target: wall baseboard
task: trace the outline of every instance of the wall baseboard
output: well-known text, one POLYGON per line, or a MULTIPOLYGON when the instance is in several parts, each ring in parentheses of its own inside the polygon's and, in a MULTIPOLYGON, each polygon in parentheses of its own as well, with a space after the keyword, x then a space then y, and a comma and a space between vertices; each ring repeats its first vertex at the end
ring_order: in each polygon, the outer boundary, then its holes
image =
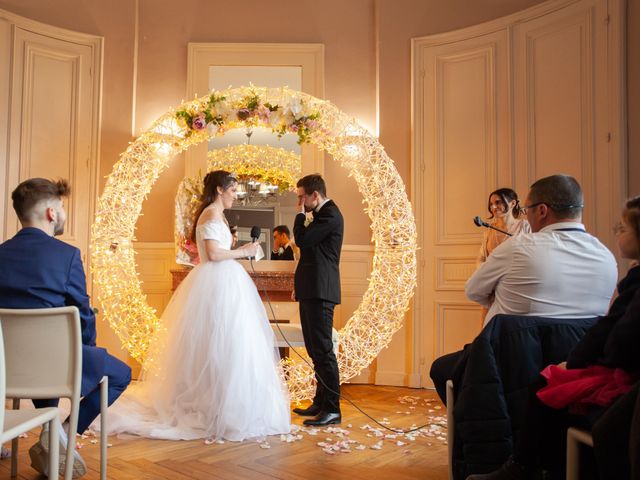
POLYGON ((407 387, 411 386, 410 383, 409 374, 402 372, 383 371, 381 372, 376 372, 375 377, 375 384, 378 385, 399 386, 403 386, 407 387))

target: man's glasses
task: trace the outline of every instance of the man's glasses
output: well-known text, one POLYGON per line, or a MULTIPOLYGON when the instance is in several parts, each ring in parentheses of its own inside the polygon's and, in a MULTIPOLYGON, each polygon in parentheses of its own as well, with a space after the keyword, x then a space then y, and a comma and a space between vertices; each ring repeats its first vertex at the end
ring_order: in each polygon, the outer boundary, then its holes
POLYGON ((522 207, 521 206, 521 211, 525 214, 527 214, 528 209, 531 209, 536 207, 540 205, 546 203, 544 202, 539 202, 530 205, 526 205, 522 207))
POLYGON ((552 209, 557 211, 568 210, 576 208, 582 208, 585 206, 582 204, 567 205, 555 204, 550 204, 546 202, 539 202, 521 207, 521 211, 526 214, 528 209, 531 209, 543 204, 552 209))

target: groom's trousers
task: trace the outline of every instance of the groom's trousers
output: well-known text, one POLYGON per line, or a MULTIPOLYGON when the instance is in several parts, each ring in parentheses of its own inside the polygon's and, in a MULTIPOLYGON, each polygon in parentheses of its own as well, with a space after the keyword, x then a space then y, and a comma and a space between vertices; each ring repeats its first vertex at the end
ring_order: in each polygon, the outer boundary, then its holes
POLYGON ((332 413, 340 413, 340 396, 339 392, 340 386, 337 360, 334 352, 332 339, 334 303, 313 299, 311 300, 299 300, 300 317, 304 340, 306 349, 313 363, 317 384, 315 397, 312 404, 319 406, 322 411, 332 413))

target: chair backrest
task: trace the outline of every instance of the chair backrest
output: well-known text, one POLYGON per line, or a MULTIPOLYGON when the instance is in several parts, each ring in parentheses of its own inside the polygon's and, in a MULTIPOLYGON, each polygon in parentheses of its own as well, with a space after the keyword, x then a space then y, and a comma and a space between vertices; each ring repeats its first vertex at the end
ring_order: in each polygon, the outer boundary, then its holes
POLYGON ((82 365, 82 343, 80 317, 77 307, 66 307, 35 309, 0 309, 0 325, 4 334, 6 398, 44 399, 65 397, 70 398, 79 397, 82 365))

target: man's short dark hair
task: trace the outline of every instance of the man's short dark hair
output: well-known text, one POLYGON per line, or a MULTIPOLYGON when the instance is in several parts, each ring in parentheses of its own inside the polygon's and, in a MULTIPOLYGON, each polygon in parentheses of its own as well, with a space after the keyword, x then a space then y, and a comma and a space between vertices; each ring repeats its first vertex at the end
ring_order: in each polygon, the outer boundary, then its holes
POLYGON ((61 179, 54 181, 42 178, 32 178, 19 184, 12 193, 13 206, 20 221, 29 221, 32 214, 34 207, 43 201, 54 200, 60 199, 69 195, 71 190, 69 183, 65 179, 61 179))
POLYGON ((300 179, 297 183, 296 187, 302 187, 307 195, 312 195, 315 190, 324 197, 326 197, 326 187, 324 179, 318 174, 310 174, 300 179))
POLYGON ((568 175, 559 174, 541 178, 531 185, 528 199, 530 205, 544 203, 559 216, 563 218, 576 218, 580 216, 584 205, 584 198, 582 190, 576 179, 568 175))
POLYGON ((281 234, 285 234, 288 237, 290 237, 290 232, 289 228, 285 225, 280 225, 273 228, 273 231, 281 234))

